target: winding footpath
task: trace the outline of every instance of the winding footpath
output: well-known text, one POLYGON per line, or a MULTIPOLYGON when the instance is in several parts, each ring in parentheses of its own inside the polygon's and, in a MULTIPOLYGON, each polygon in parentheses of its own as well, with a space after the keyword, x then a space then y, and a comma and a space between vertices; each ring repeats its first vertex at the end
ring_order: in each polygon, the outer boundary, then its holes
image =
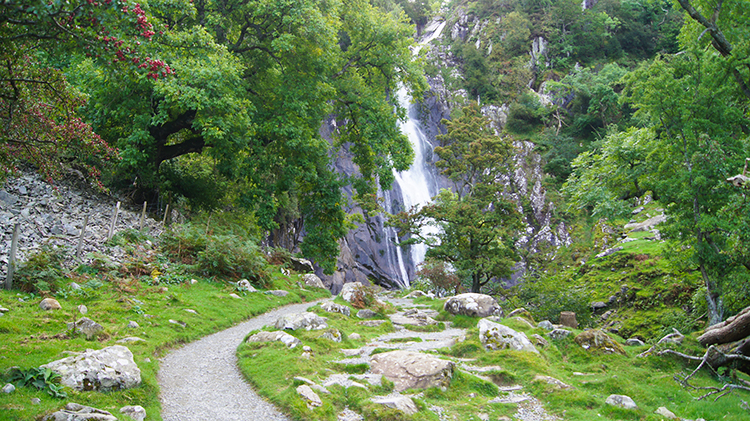
POLYGON ((259 329, 266 325, 272 325, 281 316, 305 311, 317 302, 312 302, 285 306, 255 317, 226 330, 210 335, 170 352, 160 360, 160 369, 158 375, 158 381, 161 391, 162 416, 164 421, 197 421, 214 420, 229 421, 254 419, 261 420, 288 421, 289 418, 268 402, 259 396, 243 378, 237 365, 236 348, 251 330, 259 329))

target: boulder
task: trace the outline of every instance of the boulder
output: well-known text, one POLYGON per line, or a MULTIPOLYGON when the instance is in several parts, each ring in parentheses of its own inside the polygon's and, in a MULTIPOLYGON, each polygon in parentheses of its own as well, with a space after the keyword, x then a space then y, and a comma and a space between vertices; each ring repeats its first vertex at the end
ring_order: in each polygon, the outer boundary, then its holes
POLYGON ((252 286, 250 282, 246 279, 241 279, 237 284, 237 289, 241 291, 254 292, 258 290, 252 286))
POLYGON ((680 419, 676 415, 665 407, 659 407, 655 412, 655 414, 659 415, 667 419, 680 419))
POLYGON ((508 314, 506 317, 510 318, 513 317, 519 317, 525 319, 531 323, 535 323, 533 317, 529 311, 524 308, 517 308, 508 314))
POLYGON ((342 341, 342 336, 341 332, 337 329, 328 329, 319 337, 321 338, 331 340, 331 341, 339 343, 342 341))
POLYGON ((297 392, 302 398, 310 409, 315 407, 319 407, 322 405, 322 401, 318 395, 312 389, 309 385, 301 385, 296 388, 297 392))
POLYGON ((555 329, 548 333, 547 332, 547 336, 548 336, 553 340, 560 340, 565 338, 572 334, 572 331, 564 329, 555 329))
POLYGON ((325 311, 331 313, 339 313, 343 314, 347 316, 351 316, 351 309, 347 306, 336 303, 332 301, 327 301, 320 304, 321 308, 325 311))
POLYGON ((567 327, 574 328, 574 329, 578 328, 578 323, 576 318, 576 314, 574 312, 566 311, 562 311, 560 314, 560 324, 567 327))
POLYGON ((304 329, 308 331, 313 330, 320 330, 328 328, 326 321, 327 319, 311 312, 300 313, 287 315, 281 317, 276 321, 275 326, 278 329, 284 329, 295 330, 304 329))
POLYGON ((532 334, 530 340, 536 347, 540 347, 545 348, 549 346, 549 343, 545 338, 538 334, 532 334))
POLYGON ((286 345, 286 346, 291 349, 302 343, 299 339, 287 333, 282 331, 268 332, 262 331, 264 332, 259 332, 247 338, 246 342, 270 342, 277 341, 281 342, 286 345))
POLYGON ((666 221, 667 219, 666 215, 662 214, 650 218, 640 223, 628 223, 622 228, 627 231, 634 232, 640 232, 647 231, 659 224, 666 221))
POLYGON ((544 321, 538 323, 537 327, 544 329, 548 331, 551 331, 555 329, 553 324, 548 320, 544 320, 544 321))
POLYGON ((316 288, 327 289, 320 278, 316 275, 312 273, 302 275, 301 279, 305 285, 309 287, 316 288))
POLYGON ((127 347, 120 345, 115 345, 98 350, 89 350, 80 354, 55 361, 41 366, 41 368, 48 368, 60 375, 62 384, 80 391, 108 391, 131 388, 137 386, 141 383, 141 376, 140 371, 133 359, 133 355, 127 347))
POLYGON ((56 299, 52 298, 45 298, 40 302, 39 307, 43 310, 47 311, 48 310, 52 310, 61 309, 61 305, 60 304, 56 299))
POLYGON ((502 314, 502 309, 494 298, 488 295, 473 293, 466 293, 457 295, 448 299, 444 305, 444 310, 452 314, 456 315, 460 314, 475 317, 485 317, 502 314))
POLYGON ((137 322, 133 321, 129 321, 127 327, 129 329, 136 329, 140 328, 139 324, 137 322))
POLYGON ((538 353, 537 350, 524 333, 516 331, 506 326, 492 322, 486 319, 481 319, 478 324, 480 339, 486 350, 495 350, 508 349, 538 353))
POLYGON ((454 366, 453 362, 444 360, 428 354, 399 350, 373 355, 370 361, 372 374, 381 374, 394 383, 394 390, 401 391, 414 388, 419 389, 424 389, 432 387, 442 387, 447 386, 452 378, 454 366))
POLYGON ((2 388, 2 392, 8 394, 12 393, 15 391, 15 387, 13 384, 9 383, 2 388))
POLYGON ((634 401, 629 396, 612 394, 606 399, 605 403, 609 405, 615 406, 626 409, 637 409, 638 407, 634 401))
POLYGON ((340 295, 346 302, 351 302, 355 294, 355 292, 364 287, 362 283, 358 282, 352 282, 350 283, 345 283, 341 290, 340 295))
POLYGON ((87 306, 86 306, 82 304, 77 307, 77 308, 79 312, 83 315, 87 314, 88 311, 87 306))
POLYGON ((394 325, 417 326, 427 326, 436 325, 438 322, 428 315, 433 313, 430 313, 415 309, 411 309, 404 312, 400 312, 390 315, 389 318, 394 325))
POLYGON ((273 296, 282 297, 286 297, 289 293, 288 291, 282 290, 270 290, 265 292, 267 293, 265 294, 275 295, 273 296))
POLYGON ((82 334, 89 340, 93 339, 98 333, 103 331, 104 329, 102 326, 91 319, 86 317, 82 317, 82 318, 75 322, 76 323, 70 322, 67 324, 67 328, 73 332, 82 334))
POLYGON ((389 408, 395 409, 402 412, 406 415, 412 415, 417 413, 418 409, 415 403, 410 397, 398 395, 390 395, 385 397, 374 397, 370 400, 374 403, 382 405, 389 408))
POLYGON ((141 406, 138 405, 134 406, 126 406, 121 408, 119 412, 136 421, 144 421, 147 415, 145 409, 141 406))
POLYGON ((294 257, 290 257, 290 262, 293 270, 299 273, 310 273, 315 271, 314 267, 311 261, 307 259, 294 257))
POLYGON ((575 342, 585 349, 591 351, 600 351, 606 354, 611 354, 615 353, 623 355, 627 355, 622 346, 600 330, 596 329, 592 329, 583 332, 574 338, 575 342))
POLYGON ((364 417, 360 414, 347 408, 346 407, 343 411, 337 414, 337 421, 364 421, 364 417))
POLYGON ((351 340, 359 340, 362 338, 360 334, 356 332, 354 332, 350 334, 349 333, 348 338, 351 340))
POLYGON ((378 315, 375 311, 368 309, 362 309, 357 312, 357 317, 361 319, 369 319, 374 317, 378 315))
POLYGON ((75 403, 68 403, 65 408, 43 418, 43 421, 117 421, 117 418, 109 412, 91 407, 82 405, 75 403))

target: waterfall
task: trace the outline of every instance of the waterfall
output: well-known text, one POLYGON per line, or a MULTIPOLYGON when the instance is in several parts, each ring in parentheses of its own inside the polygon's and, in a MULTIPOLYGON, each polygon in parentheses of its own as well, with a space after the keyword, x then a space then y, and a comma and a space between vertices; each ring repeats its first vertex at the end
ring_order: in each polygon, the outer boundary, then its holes
MULTIPOLYGON (((401 132, 407 136, 414 152, 414 161, 408 170, 401 172, 394 171, 395 181, 398 185, 401 195, 400 201, 405 211, 415 207, 420 207, 430 202, 431 198, 437 194, 438 187, 433 165, 430 161, 433 148, 421 128, 418 107, 412 103, 409 93, 405 87, 401 87, 397 93, 399 105, 407 110, 407 120, 400 124, 401 132)), ((410 256, 404 256, 401 247, 396 247, 395 253, 403 287, 408 287, 410 283, 409 272, 414 273, 417 266, 424 261, 428 246, 422 244, 410 245, 410 256), (408 271, 407 265, 413 270, 408 271)), ((415 56, 422 47, 438 37, 446 25, 445 21, 432 23, 425 28, 425 37, 414 50, 415 56)), ((384 192, 384 197, 386 204, 386 211, 392 213, 391 192, 384 192)), ((398 241, 397 235, 393 229, 389 229, 387 235, 398 241)), ((433 227, 425 227, 423 234, 430 234, 433 227)))

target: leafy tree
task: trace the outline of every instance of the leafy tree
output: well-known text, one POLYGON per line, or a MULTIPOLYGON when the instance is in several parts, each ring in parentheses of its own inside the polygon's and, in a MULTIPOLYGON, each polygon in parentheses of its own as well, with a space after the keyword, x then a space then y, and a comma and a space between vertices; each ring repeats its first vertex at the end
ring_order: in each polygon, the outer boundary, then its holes
POLYGON ((473 292, 477 292, 493 279, 509 276, 517 258, 515 247, 515 234, 520 225, 520 217, 515 205, 503 196, 504 185, 498 181, 512 168, 513 148, 509 138, 496 135, 476 103, 472 103, 463 109, 461 115, 452 121, 443 120, 447 128, 447 134, 440 136, 441 146, 436 148, 435 153, 442 159, 436 164, 453 183, 453 191, 443 190, 427 205, 420 209, 414 209, 397 215, 393 223, 401 232, 411 234, 414 241, 427 242, 431 247, 427 252, 427 260, 447 262, 462 279, 467 279, 473 292), (437 228, 431 232, 421 229, 427 225, 437 228))

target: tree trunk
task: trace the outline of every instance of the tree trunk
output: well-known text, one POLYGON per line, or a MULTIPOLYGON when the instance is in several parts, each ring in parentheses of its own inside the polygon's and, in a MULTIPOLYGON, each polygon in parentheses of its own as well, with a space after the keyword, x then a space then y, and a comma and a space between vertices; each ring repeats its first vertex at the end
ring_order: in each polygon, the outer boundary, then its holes
POLYGON ((706 329, 705 333, 698 337, 698 341, 704 346, 708 346, 714 344, 721 344, 728 343, 744 339, 750 335, 750 307, 746 307, 743 311, 721 323, 715 324, 706 329))
POLYGON ((704 264, 701 261, 700 265, 700 269, 706 288, 706 301, 707 301, 709 325, 714 325, 720 323, 723 318, 723 307, 721 299, 719 295, 715 290, 713 283, 708 274, 704 264))

